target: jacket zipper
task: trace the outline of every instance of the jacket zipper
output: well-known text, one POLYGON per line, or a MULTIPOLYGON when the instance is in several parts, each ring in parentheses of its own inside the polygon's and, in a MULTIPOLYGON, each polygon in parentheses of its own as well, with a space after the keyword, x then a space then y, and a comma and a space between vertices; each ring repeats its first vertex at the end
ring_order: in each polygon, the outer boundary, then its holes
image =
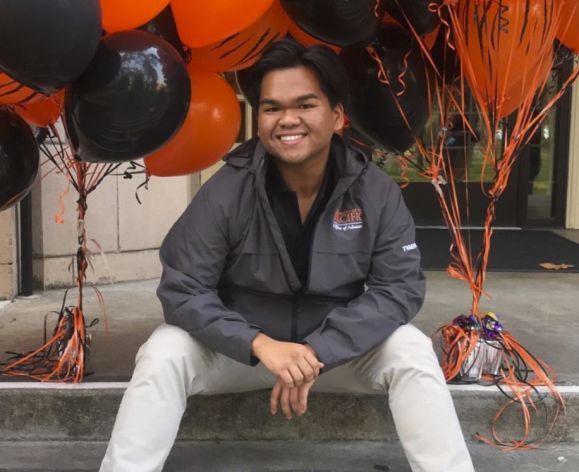
POLYGON ((293 294, 295 295, 292 295, 292 309, 291 332, 291 342, 297 342, 297 325, 298 309, 299 311, 298 304, 297 295, 293 294))

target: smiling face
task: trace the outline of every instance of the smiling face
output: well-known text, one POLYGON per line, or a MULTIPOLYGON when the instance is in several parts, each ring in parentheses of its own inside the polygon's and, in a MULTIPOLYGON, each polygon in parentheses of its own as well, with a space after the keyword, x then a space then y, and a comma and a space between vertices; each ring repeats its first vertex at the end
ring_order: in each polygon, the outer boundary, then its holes
POLYGON ((304 66, 269 71, 263 78, 258 113, 258 135, 267 151, 283 164, 298 166, 328 159, 332 135, 341 129, 344 123, 343 105, 339 104, 335 107, 331 106, 328 97, 322 92, 316 73, 304 66))

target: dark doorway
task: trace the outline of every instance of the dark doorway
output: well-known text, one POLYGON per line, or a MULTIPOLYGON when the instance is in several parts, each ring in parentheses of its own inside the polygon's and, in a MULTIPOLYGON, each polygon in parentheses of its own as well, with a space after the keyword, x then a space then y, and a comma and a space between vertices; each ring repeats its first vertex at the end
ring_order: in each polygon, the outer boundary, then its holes
MULTIPOLYGON (((522 151, 519 159, 511 174, 509 185, 498 203, 495 227, 563 227, 566 208, 566 180, 568 164, 571 105, 571 95, 569 91, 550 111, 536 134, 522 151)), ((483 169, 484 158, 482 145, 471 134, 448 148, 453 164, 462 222, 465 227, 479 227, 483 225, 488 201, 481 190, 481 183, 492 180, 492 169, 483 169)), ((428 227, 438 227, 445 226, 432 183, 420 176, 418 170, 411 167, 401 173, 397 160, 388 160, 383 163, 384 170, 401 182, 409 183, 403 190, 405 200, 416 221, 417 226, 428 227)), ((549 101, 569 76, 574 65, 571 54, 563 54, 564 58, 556 64, 544 93, 537 100, 542 106, 549 101)), ((474 103, 467 103, 467 115, 476 132, 477 121, 474 103)), ((497 135, 498 146, 503 147, 502 128, 497 135)), ((440 121, 435 111, 431 120, 432 126, 440 121)), ((503 122, 503 129, 508 126, 508 119, 503 122)))

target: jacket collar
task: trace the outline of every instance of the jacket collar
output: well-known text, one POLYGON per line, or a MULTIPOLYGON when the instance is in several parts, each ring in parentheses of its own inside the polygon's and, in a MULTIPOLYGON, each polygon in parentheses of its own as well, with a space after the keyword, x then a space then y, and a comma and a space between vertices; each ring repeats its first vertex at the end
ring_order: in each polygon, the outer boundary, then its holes
MULTIPOLYGON (((279 225, 272 210, 267 196, 266 185, 266 151, 258 138, 253 138, 239 146, 224 158, 227 164, 239 168, 246 168, 248 172, 255 176, 255 189, 269 227, 278 250, 288 284, 293 293, 304 289, 295 271, 288 254, 279 225)), ((335 200, 344 194, 359 176, 364 172, 368 165, 368 158, 360 151, 345 144, 341 137, 334 135, 332 142, 332 150, 337 172, 339 176, 332 195, 326 205, 330 205, 335 200)))

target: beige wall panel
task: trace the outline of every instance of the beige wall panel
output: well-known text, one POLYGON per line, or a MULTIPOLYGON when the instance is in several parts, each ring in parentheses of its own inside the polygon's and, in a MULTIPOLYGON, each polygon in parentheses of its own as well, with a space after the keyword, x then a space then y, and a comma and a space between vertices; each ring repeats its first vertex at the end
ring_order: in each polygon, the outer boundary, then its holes
MULTIPOLYGON (((101 254, 93 254, 91 261, 92 266, 87 271, 87 283, 106 284, 111 282, 111 278, 115 282, 150 279, 159 277, 161 273, 161 266, 158 256, 158 249, 121 253, 108 253, 104 259, 101 254)), ((76 286, 75 276, 69 269, 74 258, 70 257, 56 257, 35 260, 35 277, 43 282, 42 289, 76 286)))
POLYGON ((566 227, 572 229, 579 229, 579 84, 575 84, 573 92, 573 99, 571 123, 570 155, 569 160, 567 214, 567 220, 566 227))
POLYGON ((15 295, 15 289, 13 285, 13 264, 0 264, 0 300, 7 300, 12 299, 15 295))
POLYGON ((13 298, 17 295, 18 285, 17 275, 15 270, 17 258, 17 248, 15 226, 15 217, 16 213, 15 206, 0 213, 0 300, 8 300, 13 298))
POLYGON ((148 189, 141 188, 138 194, 142 204, 140 205, 134 196, 137 188, 143 181, 143 176, 136 176, 132 179, 126 180, 119 177, 118 185, 119 191, 119 239, 121 251, 132 251, 159 247, 165 235, 187 206, 190 200, 191 176, 167 178, 152 177, 148 185, 148 189))
MULTIPOLYGON (((71 185, 63 199, 64 205, 64 222, 60 224, 56 223, 55 216, 59 211, 60 194, 67 189, 67 181, 65 177, 57 172, 53 172, 41 181, 35 188, 37 195, 33 200, 34 230, 36 236, 34 240, 34 250, 35 256, 43 255, 49 257, 66 255, 75 253, 77 248, 77 207, 76 202, 78 195, 71 185)), ((110 176, 101 183, 97 189, 88 196, 87 203, 86 222, 87 236, 97 241, 105 251, 116 251, 118 247, 117 214, 117 197, 116 178, 110 176)), ((47 163, 44 167, 51 165, 47 163)))
POLYGON ((7 264, 13 262, 13 246, 14 242, 13 227, 13 209, 11 209, 0 212, 0 264, 7 264))

